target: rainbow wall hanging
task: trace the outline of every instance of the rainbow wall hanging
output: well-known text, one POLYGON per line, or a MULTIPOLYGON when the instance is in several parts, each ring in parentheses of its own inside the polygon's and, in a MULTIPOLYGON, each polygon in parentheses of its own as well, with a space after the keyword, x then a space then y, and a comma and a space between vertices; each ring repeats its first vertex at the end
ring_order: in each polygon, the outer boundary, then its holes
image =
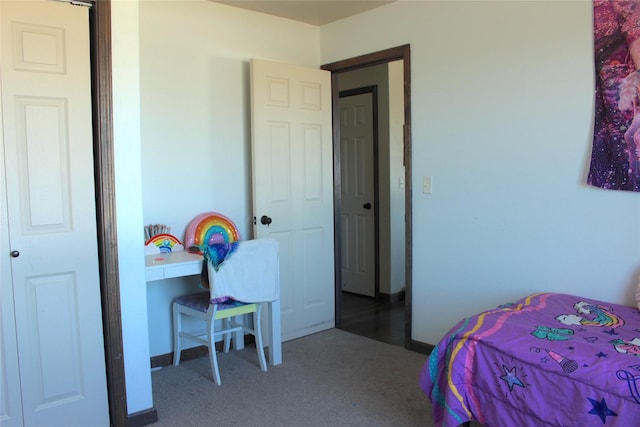
POLYGON ((174 236, 170 234, 158 234, 145 242, 145 255, 165 253, 175 252, 184 250, 183 244, 174 236))
POLYGON ((219 243, 230 243, 240 240, 240 234, 235 224, 230 219, 223 215, 216 212, 206 212, 195 217, 188 225, 185 233, 184 246, 191 250, 194 246, 201 250, 203 246, 219 243))

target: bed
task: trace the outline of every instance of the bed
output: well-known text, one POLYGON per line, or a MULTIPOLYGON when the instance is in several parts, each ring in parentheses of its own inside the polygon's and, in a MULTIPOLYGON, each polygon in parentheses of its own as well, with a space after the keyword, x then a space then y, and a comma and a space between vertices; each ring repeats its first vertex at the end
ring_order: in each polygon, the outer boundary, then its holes
POLYGON ((449 331, 433 350, 420 375, 420 385, 433 404, 434 426, 456 426, 472 421, 489 426, 603 426, 640 427, 640 310, 636 307, 613 304, 576 296, 554 293, 539 293, 462 320, 449 331))

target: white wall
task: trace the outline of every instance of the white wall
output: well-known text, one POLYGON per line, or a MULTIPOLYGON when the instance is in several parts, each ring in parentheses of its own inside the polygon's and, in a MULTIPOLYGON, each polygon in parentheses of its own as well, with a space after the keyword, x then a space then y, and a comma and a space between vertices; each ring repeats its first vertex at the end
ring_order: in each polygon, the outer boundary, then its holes
POLYGON ((413 339, 433 344, 459 319, 473 312, 516 299, 534 291, 557 291, 631 304, 640 268, 640 194, 599 190, 585 184, 592 132, 593 103, 592 2, 461 2, 399 1, 321 28, 322 64, 400 45, 411 43, 413 202, 413 339), (434 194, 422 194, 423 175, 434 176, 434 194))
POLYGON ((389 246, 393 259, 390 270, 390 294, 396 294, 405 289, 405 248, 406 244, 405 233, 405 186, 398 181, 405 178, 404 157, 404 68, 402 61, 394 61, 388 64, 389 84, 389 178, 388 182, 390 203, 392 208, 390 214, 390 237, 389 246))
POLYGON ((138 44, 138 1, 114 1, 111 6, 112 18, 112 32, 114 149, 118 256, 125 372, 128 413, 133 413, 153 407, 150 370, 145 278, 143 248, 140 242, 142 234, 142 198, 140 124, 140 90, 138 44))
MULTIPOLYGON (((320 31, 317 27, 202 0, 198 1, 140 1, 140 50, 142 169, 144 224, 161 223, 170 225, 173 233, 182 241, 187 224, 198 214, 210 211, 220 212, 235 222, 244 238, 250 237, 252 215, 251 204, 249 60, 253 57, 319 68, 320 31)), ((150 350, 152 356, 172 352, 170 305, 173 297, 199 289, 197 276, 150 283, 148 287, 150 350)))

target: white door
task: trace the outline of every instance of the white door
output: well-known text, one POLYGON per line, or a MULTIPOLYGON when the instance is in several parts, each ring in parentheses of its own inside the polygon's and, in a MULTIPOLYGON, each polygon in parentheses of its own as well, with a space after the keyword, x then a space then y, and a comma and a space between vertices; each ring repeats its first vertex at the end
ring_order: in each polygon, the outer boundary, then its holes
POLYGON ((335 308, 332 147, 331 90, 330 72, 261 60, 251 60, 251 69, 253 195, 253 212, 257 219, 253 235, 258 238, 275 238, 280 242, 281 314, 283 340, 288 340, 330 328, 335 327, 335 308), (263 216, 268 225, 261 222, 263 216))
POLYGON ((373 122, 373 96, 371 92, 350 96, 340 97, 340 159, 341 181, 342 290, 371 297, 375 297, 375 279, 376 275, 375 256, 375 215, 376 205, 374 197, 374 145, 373 122))
POLYGON ((0 2, 1 26, 1 63, 3 142, 7 208, 2 210, 2 231, 8 230, 8 241, 3 238, 1 251, 2 269, 3 353, 12 355, 2 360, 3 412, 7 425, 20 425, 20 406, 24 426, 108 426, 109 422, 98 266, 93 164, 88 8, 47 1, 4 1, 0 2), (12 310, 16 321, 5 326, 4 318, 12 310), (13 292, 13 301, 4 298, 13 292), (11 398, 5 409, 6 395, 11 398), (12 277, 5 276, 8 268, 12 277), (19 383, 13 378, 19 374, 19 383))

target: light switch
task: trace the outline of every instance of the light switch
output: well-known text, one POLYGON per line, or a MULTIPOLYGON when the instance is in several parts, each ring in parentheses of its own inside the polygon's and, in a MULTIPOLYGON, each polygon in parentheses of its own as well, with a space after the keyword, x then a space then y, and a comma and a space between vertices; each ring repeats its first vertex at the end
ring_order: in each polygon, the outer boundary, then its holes
POLYGON ((432 181, 432 176, 423 176, 423 193, 426 194, 431 194, 433 190, 432 181))

